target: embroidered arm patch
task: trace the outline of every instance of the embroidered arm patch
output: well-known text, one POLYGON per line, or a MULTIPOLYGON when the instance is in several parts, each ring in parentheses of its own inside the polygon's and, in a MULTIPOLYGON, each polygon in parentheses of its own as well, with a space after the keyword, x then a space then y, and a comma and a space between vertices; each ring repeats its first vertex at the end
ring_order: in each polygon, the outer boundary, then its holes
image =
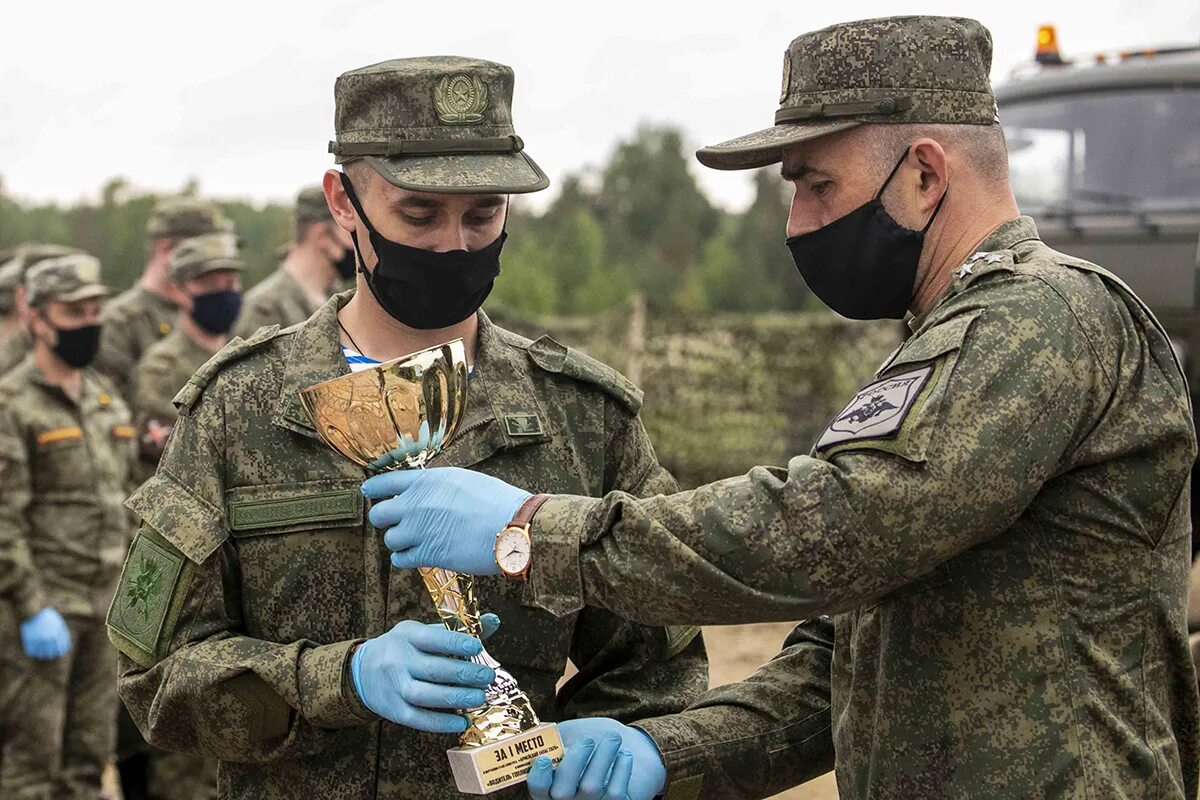
POLYGON ((183 570, 185 557, 176 550, 163 542, 156 541, 143 531, 136 536, 129 552, 107 619, 108 626, 150 655, 157 655, 159 641, 171 607, 171 601, 183 570))
POLYGON ((928 365, 882 379, 863 388, 832 421, 817 443, 816 450, 820 451, 852 440, 889 438, 895 436, 936 369, 933 365, 928 365))

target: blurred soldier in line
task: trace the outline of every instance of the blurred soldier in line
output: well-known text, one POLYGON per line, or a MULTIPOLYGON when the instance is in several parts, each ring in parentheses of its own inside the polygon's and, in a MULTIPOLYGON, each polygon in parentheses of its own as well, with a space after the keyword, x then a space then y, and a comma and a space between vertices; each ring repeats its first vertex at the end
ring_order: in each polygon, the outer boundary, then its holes
POLYGON ((139 460, 135 472, 139 483, 153 475, 176 417, 173 399, 195 371, 228 341, 230 331, 237 322, 242 305, 241 275, 246 265, 239 259, 236 236, 232 233, 212 233, 183 240, 172 252, 169 263, 169 276, 179 313, 175 329, 147 350, 135 369, 135 395, 131 402, 139 437, 139 460))
POLYGON ((53 244, 26 243, 14 248, 0 265, 0 352, 0 377, 17 366, 29 351, 30 341, 22 323, 24 304, 22 282, 24 276, 30 267, 44 259, 80 252, 74 248, 53 244))
MULTIPOLYGON (((172 400, 193 373, 227 342, 242 305, 241 274, 246 266, 238 258, 236 235, 230 232, 207 234, 183 240, 170 254, 168 272, 179 313, 176 329, 150 347, 135 368, 134 418, 139 440, 139 456, 135 470, 138 483, 152 476, 177 416, 172 400)), ((216 797, 216 761, 159 750, 146 745, 141 757, 123 760, 121 768, 126 800, 153 798, 160 800, 199 800, 216 797)))
MULTIPOLYGON (((33 343, 30 355, 0 381, 0 573, 10 585, 8 595, 17 617, 26 673, 24 688, 15 700, 4 748, 0 795, 8 800, 95 798, 100 790, 101 773, 112 751, 116 705, 115 662, 103 624, 131 534, 130 518, 123 505, 135 452, 135 434, 128 409, 109 381, 90 368, 100 341, 101 298, 107 294, 96 258, 80 253, 45 260, 29 270, 24 280, 25 320, 33 343)), ((140 581, 153 583, 157 576, 139 573, 140 581)))
POLYGON ((356 268, 352 242, 348 233, 335 224, 328 208, 322 187, 318 185, 302 189, 296 200, 293 244, 277 270, 246 293, 245 308, 236 330, 237 335, 248 338, 261 327, 277 324, 282 328, 305 321, 335 292, 337 282, 352 279, 356 268))
POLYGON ((153 210, 147 224, 148 261, 136 285, 112 299, 103 309, 104 333, 95 367, 113 380, 122 396, 129 398, 134 368, 149 346, 169 333, 175 325, 177 312, 170 288, 168 264, 172 250, 184 238, 230 229, 230 225, 213 204, 192 198, 178 197, 161 200, 153 210))

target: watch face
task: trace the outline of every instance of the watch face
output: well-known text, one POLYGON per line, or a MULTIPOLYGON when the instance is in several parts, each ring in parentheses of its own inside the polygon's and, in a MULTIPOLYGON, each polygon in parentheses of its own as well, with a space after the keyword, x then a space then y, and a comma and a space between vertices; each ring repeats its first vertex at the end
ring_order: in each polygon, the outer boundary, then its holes
POLYGON ((496 547, 496 560, 502 571, 509 574, 521 574, 527 567, 530 560, 530 543, 524 531, 519 529, 507 529, 500 534, 496 547))

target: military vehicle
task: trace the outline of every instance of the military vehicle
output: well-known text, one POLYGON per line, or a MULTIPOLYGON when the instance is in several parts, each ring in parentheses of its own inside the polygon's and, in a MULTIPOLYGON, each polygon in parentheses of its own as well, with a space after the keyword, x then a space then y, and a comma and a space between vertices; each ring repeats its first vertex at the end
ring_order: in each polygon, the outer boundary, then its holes
MULTIPOLYGON (((1194 406, 1200 405, 1200 45, 1096 54, 1086 59, 1065 59, 1060 52, 1054 27, 1039 28, 1034 62, 1020 67, 996 91, 1000 118, 1008 141, 1012 185, 1021 211, 1034 217, 1044 240, 1054 248, 1104 266, 1122 278, 1146 301, 1168 332, 1188 375, 1194 406)), ((1193 520, 1200 523, 1196 483, 1193 479, 1193 520)))

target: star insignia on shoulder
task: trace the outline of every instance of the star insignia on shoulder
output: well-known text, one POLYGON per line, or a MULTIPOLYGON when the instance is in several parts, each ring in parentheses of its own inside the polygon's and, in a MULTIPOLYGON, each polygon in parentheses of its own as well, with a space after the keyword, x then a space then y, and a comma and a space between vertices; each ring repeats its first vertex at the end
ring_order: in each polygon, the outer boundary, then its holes
POLYGON ((981 251, 973 254, 968 260, 970 262, 974 262, 984 258, 991 254, 986 251, 981 251))
POLYGON ((985 263, 996 263, 1001 262, 1005 260, 1005 256, 1000 253, 991 253, 984 258, 985 263))
POLYGON ((956 276, 961 280, 972 274, 973 274, 973 268, 971 263, 964 263, 956 272, 956 276))

